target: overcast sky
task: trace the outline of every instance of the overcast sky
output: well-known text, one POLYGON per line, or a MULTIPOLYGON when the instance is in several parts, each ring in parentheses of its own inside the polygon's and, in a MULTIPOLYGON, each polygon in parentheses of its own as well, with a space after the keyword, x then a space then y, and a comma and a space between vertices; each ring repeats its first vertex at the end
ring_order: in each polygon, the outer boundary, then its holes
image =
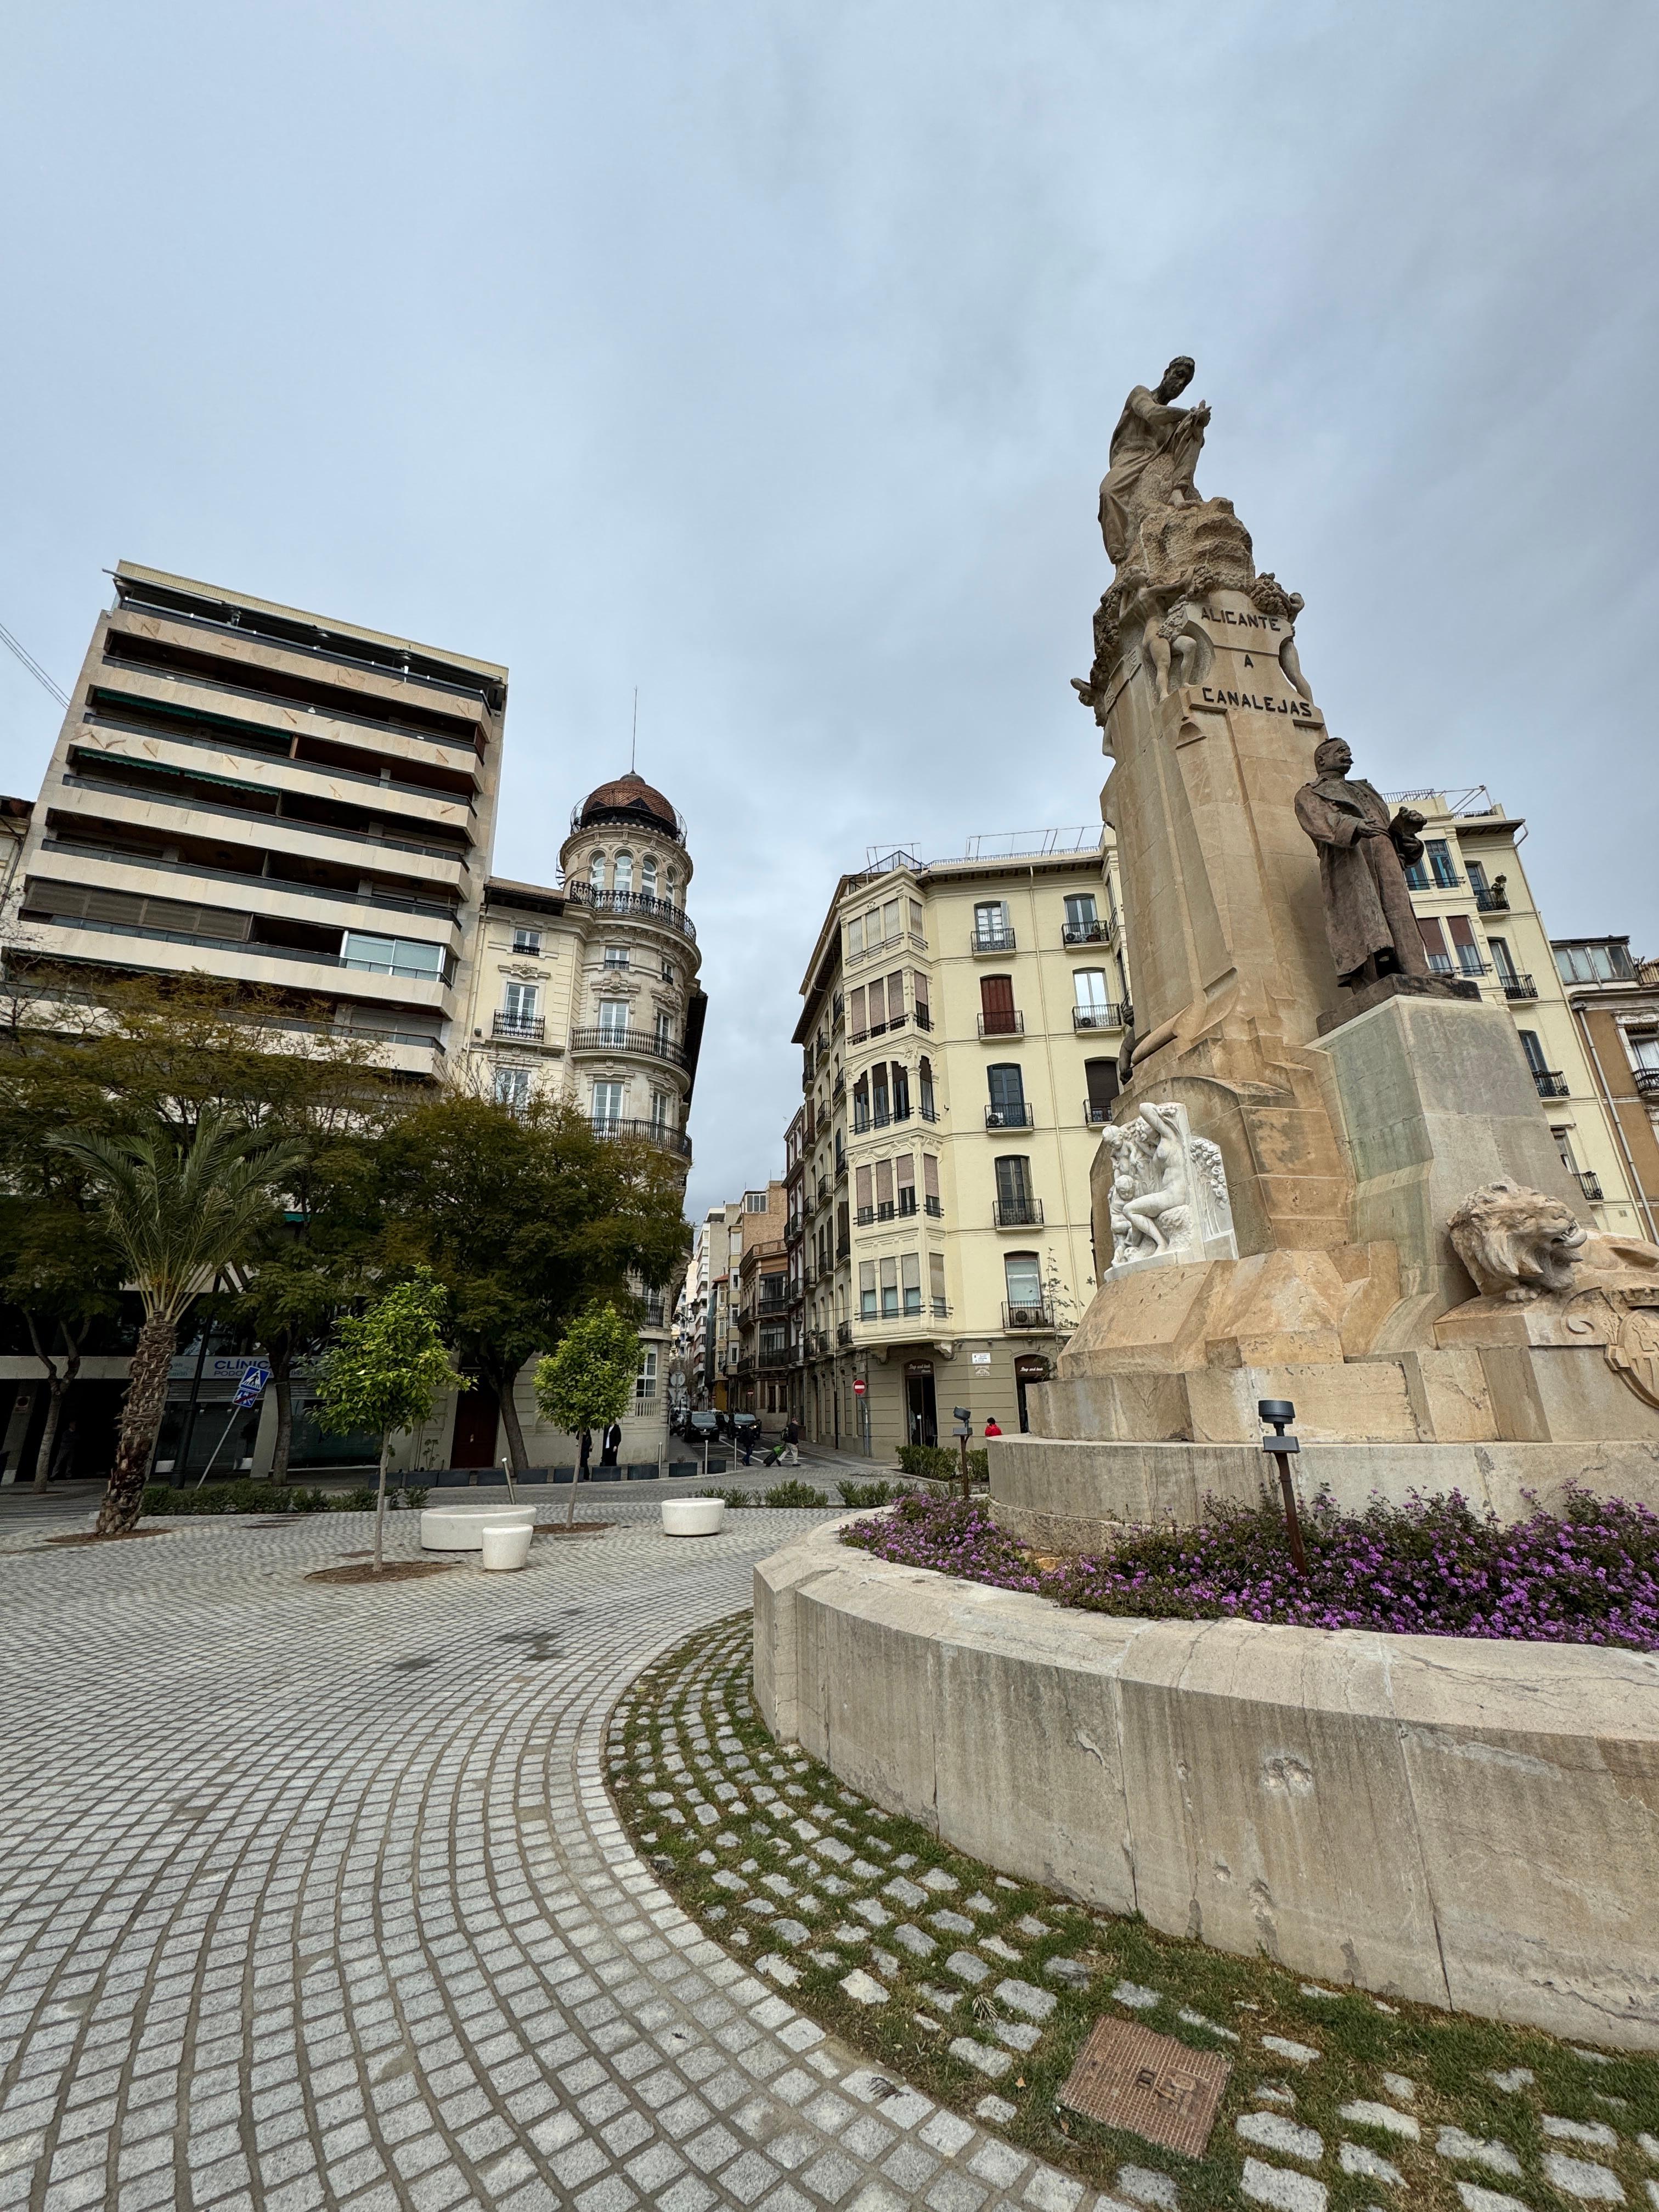
MULTIPOLYGON (((710 1014, 693 1116, 693 1212, 781 1170, 783 1127, 800 1099, 793 1030, 802 969, 836 877, 877 843, 951 854, 972 834, 1094 821, 1104 763, 1066 680, 1089 665, 1091 612, 1109 575, 1094 519, 1109 437, 1127 390, 1184 350, 1214 411, 1198 485, 1235 500, 1264 567, 1306 595, 1301 659, 1327 716, 1380 786, 1486 784, 1531 821, 1527 868, 1555 932, 1620 931, 1659 952, 1652 693, 1633 681, 1655 623, 1655 8, 1626 0, 1178 9, 1073 0, 326 0, 326 4, 37 0, 0 10, 6 323, 0 617, 67 686, 120 556, 507 663, 512 687, 496 869, 547 878, 574 799, 626 763, 632 688, 641 689, 641 765, 687 817, 710 1014)), ((0 655, 0 785, 33 796, 57 727, 51 700, 0 655)))

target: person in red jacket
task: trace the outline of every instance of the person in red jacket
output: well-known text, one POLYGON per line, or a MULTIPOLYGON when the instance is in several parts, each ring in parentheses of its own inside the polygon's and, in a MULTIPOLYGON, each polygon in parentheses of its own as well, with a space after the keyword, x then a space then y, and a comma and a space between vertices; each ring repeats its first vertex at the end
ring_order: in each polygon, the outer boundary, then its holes
POLYGON ((987 1420, 983 1428, 982 1433, 985 1437, 1000 1437, 1003 1433, 994 1418, 987 1420))

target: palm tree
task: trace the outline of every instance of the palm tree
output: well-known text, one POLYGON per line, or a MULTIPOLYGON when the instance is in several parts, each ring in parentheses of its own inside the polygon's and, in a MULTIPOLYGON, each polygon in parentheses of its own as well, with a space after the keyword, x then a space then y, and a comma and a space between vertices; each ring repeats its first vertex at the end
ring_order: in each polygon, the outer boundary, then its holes
POLYGON ((54 1140, 87 1167, 100 1199, 104 1225, 141 1297, 144 1316, 130 1369, 114 1462, 96 1525, 99 1534, 125 1534, 137 1520, 181 1319, 195 1296, 222 1269, 244 1256, 271 1212, 271 1188, 299 1165, 304 1148, 291 1141, 276 1143, 216 1106, 204 1109, 191 1138, 159 1121, 131 1137, 70 1130, 54 1140))

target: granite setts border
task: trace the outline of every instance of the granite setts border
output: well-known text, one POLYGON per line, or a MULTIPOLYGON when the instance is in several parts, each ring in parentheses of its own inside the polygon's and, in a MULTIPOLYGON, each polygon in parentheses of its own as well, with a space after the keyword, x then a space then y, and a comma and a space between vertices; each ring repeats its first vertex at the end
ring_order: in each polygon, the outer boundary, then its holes
POLYGON ((1245 1956, 1261 1953, 1316 1978, 1526 2025, 1609 2047, 1659 2051, 1659 1656, 1622 1650, 1301 1629, 1249 1623, 1129 1620, 1063 1609, 1049 1601, 884 1562, 838 1542, 839 1521, 793 1542, 755 1569, 756 1689, 765 1723, 879 1804, 921 1821, 967 1855, 1091 1904, 1245 1956))

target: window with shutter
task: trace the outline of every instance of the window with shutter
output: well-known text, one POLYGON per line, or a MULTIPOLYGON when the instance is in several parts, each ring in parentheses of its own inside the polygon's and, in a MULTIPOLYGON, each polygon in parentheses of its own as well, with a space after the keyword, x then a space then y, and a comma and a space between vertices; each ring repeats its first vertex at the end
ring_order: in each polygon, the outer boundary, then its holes
POLYGON ((917 1211, 915 1182, 915 1166, 913 1155, 907 1152, 896 1158, 895 1167, 896 1208, 899 1217, 914 1216, 917 1211))
POLYGON ((928 977, 924 972, 912 969, 911 984, 915 1019, 918 1027, 923 1030, 930 1030, 932 1026, 928 977))
POLYGON ((981 1024, 982 1033, 988 1036, 1017 1034, 1018 1024, 1014 1003, 1012 978, 1006 975, 987 975, 981 978, 981 1024))
POLYGON ((890 1066, 892 1093, 892 1115, 895 1123, 908 1121, 911 1111, 908 1071, 902 1063, 893 1062, 890 1066))
POLYGON ((899 1297, 896 1259, 892 1256, 881 1258, 878 1263, 881 1296, 881 1316, 884 1318, 895 1316, 899 1313, 899 1297))
POLYGON ((1507 939, 1493 936, 1489 941, 1498 975, 1505 983, 1516 981, 1516 973, 1507 939))
POLYGON ((903 992, 903 970, 895 970, 886 978, 887 1002, 887 1018, 890 1026, 899 1024, 903 1021, 905 1011, 903 992))
POLYGON ((923 910, 921 902, 913 899, 908 902, 909 928, 913 938, 920 939, 923 933, 923 910))
POLYGON ((1547 1058, 1537 1034, 1527 1029, 1520 1029, 1517 1033, 1530 1070, 1535 1074, 1548 1073, 1547 1058))
POLYGON ((1432 916, 1418 916, 1419 928, 1423 940, 1429 967, 1432 972, 1448 974, 1453 972, 1453 964, 1439 919, 1432 916))
POLYGON ((938 1156, 927 1153, 922 1155, 923 1187, 927 1212, 937 1218, 942 1211, 938 1156))
POLYGON ((1026 1109, 1021 1066, 1012 1063, 991 1065, 987 1071, 989 1097, 988 1127, 1025 1127, 1026 1109))
POLYGON ((873 1206, 872 1172, 870 1166, 865 1165, 855 1169, 856 1218, 860 1224, 866 1224, 874 1219, 873 1206))
POLYGON ((861 1319, 874 1319, 878 1315, 876 1278, 876 1266, 873 1261, 860 1262, 860 1311, 861 1319))
POLYGON ((1478 975, 1484 971, 1485 964, 1468 917, 1454 914, 1447 918, 1451 941, 1460 967, 1465 974, 1478 975))
POLYGON ((906 1316, 921 1314, 921 1309, 920 1258, 915 1253, 900 1255, 900 1279, 903 1312, 906 1316))
POLYGON ((865 988, 861 986, 855 988, 849 994, 848 1004, 848 1018, 850 1039, 856 1042, 867 1035, 866 1005, 866 995, 865 988))
POLYGON ((1028 1158, 1021 1156, 1000 1156, 994 1163, 998 1202, 1003 1221, 1018 1221, 1030 1217, 1030 1191, 1028 1158))
POLYGON ((938 1119, 931 1061, 924 1056, 918 1064, 919 1106, 922 1117, 928 1121, 934 1121, 938 1119))
POLYGON ((881 910, 884 939, 888 942, 897 942, 902 933, 900 917, 901 908, 899 901, 894 900, 884 903, 881 910))
POLYGON ((943 1318, 948 1314, 948 1304, 946 1296, 945 1257, 942 1253, 933 1251, 928 1255, 930 1296, 933 1317, 943 1318))
POLYGON ((847 951, 849 958, 861 957, 864 950, 864 923, 862 915, 848 918, 846 927, 847 951))
POLYGON ((895 1211, 892 1164, 890 1160, 883 1160, 876 1164, 874 1171, 876 1215, 878 1222, 894 1218, 895 1211))
POLYGON ((1116 1060, 1110 1059, 1099 1058, 1085 1060, 1085 1067, 1089 1121, 1104 1122, 1109 1119, 1111 1105, 1119 1093, 1120 1086, 1116 1060))
POLYGON ((882 978, 872 979, 868 988, 869 1026, 871 1035, 882 1034, 886 1024, 885 988, 882 978))

